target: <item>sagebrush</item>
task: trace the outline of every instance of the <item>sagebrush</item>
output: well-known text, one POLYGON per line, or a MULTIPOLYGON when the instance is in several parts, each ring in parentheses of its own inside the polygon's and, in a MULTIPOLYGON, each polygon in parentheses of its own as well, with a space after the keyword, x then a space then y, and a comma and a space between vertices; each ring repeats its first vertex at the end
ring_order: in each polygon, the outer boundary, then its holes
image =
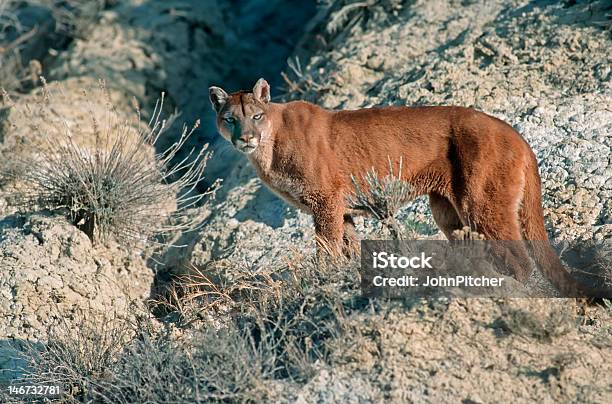
MULTIPOLYGON (((202 182, 206 164, 210 156, 206 145, 176 157, 199 125, 199 121, 191 128, 184 126, 177 141, 165 150, 154 151, 159 139, 169 128, 171 121, 161 118, 164 102, 164 94, 156 104, 148 124, 143 124, 139 110, 130 121, 119 117, 102 82, 99 89, 93 90, 93 97, 105 99, 105 104, 91 104, 89 128, 75 127, 64 120, 45 122, 46 127, 34 127, 39 144, 34 151, 21 158, 20 168, 12 172, 15 191, 14 203, 29 211, 41 209, 62 213, 94 241, 106 241, 112 238, 120 242, 130 244, 137 242, 160 242, 160 237, 197 228, 200 223, 198 215, 189 216, 189 211, 214 191, 216 184, 206 193, 195 189, 202 182), (87 131, 86 135, 76 131, 87 131)), ((40 101, 35 105, 29 106, 29 110, 52 108, 53 94, 44 81, 40 101)))
POLYGON ((389 159, 389 172, 385 177, 371 168, 361 179, 351 175, 354 190, 348 199, 349 206, 353 209, 370 213, 386 227, 394 239, 401 239, 404 233, 396 220, 396 216, 400 209, 405 206, 408 202, 414 199, 415 195, 410 185, 402 179, 403 162, 401 158, 398 163, 397 173, 394 172, 393 163, 389 159))

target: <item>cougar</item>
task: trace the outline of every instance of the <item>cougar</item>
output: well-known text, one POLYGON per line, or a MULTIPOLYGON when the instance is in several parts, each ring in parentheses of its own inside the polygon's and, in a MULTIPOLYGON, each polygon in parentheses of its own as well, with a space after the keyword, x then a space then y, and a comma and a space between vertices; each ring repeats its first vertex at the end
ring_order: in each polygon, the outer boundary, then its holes
POLYGON ((209 97, 216 114, 218 132, 239 151, 245 154, 264 183, 284 200, 313 216, 318 243, 336 254, 349 251, 355 247, 356 239, 353 219, 354 211, 346 201, 354 189, 351 177, 362 178, 370 168, 382 175, 389 172, 389 161, 402 163, 401 179, 409 184, 416 195, 427 195, 435 222, 448 239, 452 239, 454 231, 470 225, 490 240, 527 240, 541 242, 528 249, 525 243, 517 243, 512 253, 515 264, 511 265, 514 278, 525 283, 532 270, 532 265, 524 265, 531 255, 543 272, 562 293, 575 294, 583 290, 566 269, 548 242, 541 203, 541 183, 535 155, 523 137, 507 123, 474 109, 450 106, 407 107, 398 106, 332 111, 304 101, 281 103, 271 102, 269 83, 260 78, 251 91, 240 91, 229 94, 220 87, 209 87, 209 97))

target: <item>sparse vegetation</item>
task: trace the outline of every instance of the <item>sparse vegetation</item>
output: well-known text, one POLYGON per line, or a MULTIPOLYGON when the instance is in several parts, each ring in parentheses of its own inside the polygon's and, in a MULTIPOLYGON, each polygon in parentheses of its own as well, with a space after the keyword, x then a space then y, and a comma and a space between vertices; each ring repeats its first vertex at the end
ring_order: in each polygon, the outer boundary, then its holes
POLYGON ((397 174, 394 171, 393 164, 389 158, 389 173, 382 179, 374 169, 369 170, 361 180, 351 176, 354 188, 354 193, 349 199, 349 204, 353 209, 369 212, 387 228, 393 238, 398 239, 404 238, 403 231, 400 227, 396 219, 397 212, 415 197, 411 189, 410 185, 401 179, 403 164, 401 158, 398 165, 397 174))
POLYGON ((32 348, 26 353, 31 367, 22 380, 34 383, 61 383, 65 390, 62 396, 63 402, 159 402, 246 401, 261 400, 273 394, 266 379, 270 379, 275 369, 267 339, 255 341, 254 337, 231 329, 216 331, 212 329, 193 332, 184 341, 175 337, 169 329, 154 330, 155 326, 151 319, 141 319, 136 325, 124 319, 115 318, 111 320, 83 321, 73 329, 61 327, 49 336, 49 342, 40 349, 32 348))
POLYGON ((368 304, 355 299, 353 293, 357 288, 354 262, 338 262, 332 266, 318 266, 313 257, 296 257, 290 267, 284 266, 269 270, 231 266, 217 266, 194 274, 177 278, 176 293, 163 303, 153 302, 165 314, 163 324, 141 316, 134 324, 125 318, 113 317, 112 321, 104 320, 96 327, 92 321, 84 321, 75 328, 60 327, 50 334, 48 343, 41 348, 33 348, 27 352, 29 367, 25 380, 38 383, 61 381, 68 388, 65 400, 77 402, 97 401, 128 402, 187 402, 220 401, 228 402, 263 401, 292 397, 291 389, 308 381, 317 367, 325 363, 330 347, 339 345, 345 317, 354 309, 368 304), (208 314, 219 316, 221 309, 227 320, 224 324, 213 324, 208 314), (183 320, 171 321, 173 314, 183 320), (346 270, 338 271, 338 264, 346 270))
MULTIPOLYGON (((132 121, 121 120, 103 86, 95 91, 95 97, 105 97, 106 105, 103 121, 99 122, 92 110, 89 130, 93 131, 94 144, 89 147, 76 141, 70 124, 63 120, 51 122, 49 127, 35 129, 41 143, 36 152, 25 157, 18 170, 13 170, 17 206, 30 210, 43 209, 62 212, 94 241, 105 241, 111 238, 130 244, 139 241, 156 241, 155 237, 194 229, 200 224, 198 216, 188 218, 185 213, 213 192, 215 187, 204 193, 193 192, 202 179, 209 155, 206 144, 199 150, 192 150, 176 164, 170 164, 198 126, 199 121, 190 129, 184 126, 179 140, 163 151, 155 153, 153 147, 171 123, 161 117, 165 96, 156 105, 148 125, 143 127, 139 112, 132 121)), ((45 83, 39 104, 29 108, 49 108, 53 95, 45 83)))
MULTIPOLYGON (((327 266, 318 265, 314 257, 294 256, 289 265, 281 265, 273 269, 243 268, 227 263, 203 269, 191 275, 177 278, 177 293, 157 310, 162 322, 144 315, 128 322, 127 317, 117 317, 97 323, 85 321, 73 328, 61 327, 51 334, 48 342, 27 352, 29 367, 25 380, 34 383, 62 381, 66 386, 65 402, 233 402, 293 401, 323 368, 360 377, 371 377, 372 384, 365 396, 398 400, 402 391, 387 373, 389 365, 407 374, 410 381, 416 376, 409 372, 419 366, 435 375, 436 356, 465 333, 477 331, 471 344, 458 343, 455 349, 467 356, 467 364, 474 360, 472 348, 479 351, 492 342, 490 335, 477 325, 484 313, 480 313, 470 325, 462 323, 458 313, 492 307, 478 300, 390 302, 382 300, 370 301, 359 297, 355 262, 343 261, 327 266), (220 318, 226 319, 222 324, 214 321, 220 318)), ((523 365, 514 371, 519 375, 541 367, 548 359, 555 365, 558 358, 549 358, 545 352, 525 350, 534 341, 549 344, 564 344, 567 338, 574 338, 578 319, 569 305, 534 301, 530 308, 512 306, 504 301, 499 301, 500 322, 491 325, 491 332, 504 331, 517 347, 516 354, 523 365)), ((502 366, 507 359, 484 355, 487 363, 502 366)))
MULTIPOLYGON (((94 24, 104 8, 122 0, 0 0, 0 86, 17 95, 14 109, 6 93, 0 107, 0 172, 0 227, 0 272, 11 276, 0 277, 0 377, 14 370, 5 358, 4 342, 34 343, 23 353, 29 365, 23 382, 60 382, 66 389, 61 402, 432 402, 545 401, 606 402, 609 395, 612 301, 590 305, 566 299, 366 299, 361 296, 357 260, 323 261, 302 253, 285 251, 285 240, 300 248, 312 241, 303 216, 274 203, 251 181, 245 187, 242 166, 228 178, 237 197, 227 196, 211 213, 197 207, 207 199, 194 188, 201 178, 208 155, 206 150, 184 151, 208 136, 194 136, 192 127, 170 134, 171 117, 164 121, 162 99, 146 125, 124 100, 135 93, 142 102, 165 87, 172 95, 170 102, 190 117, 200 114, 200 85, 238 74, 235 85, 273 58, 256 59, 262 51, 272 55, 279 35, 278 24, 252 24, 256 3, 249 2, 229 19, 222 3, 202 1, 130 1, 106 14, 102 23, 94 24), (177 276, 138 316, 113 313, 125 302, 96 280, 117 273, 133 291, 148 290, 152 276, 139 254, 122 254, 135 242, 165 242, 165 233, 189 233, 173 239, 189 246, 159 265, 162 278, 184 263, 187 275, 177 276), (76 90, 54 110, 54 83, 35 90, 51 61, 58 80, 91 79, 100 72, 116 81, 112 90, 87 90, 95 112, 84 126, 76 90), (42 226, 28 218, 41 208, 62 214, 94 240, 118 239, 120 245, 93 247, 77 229, 50 214, 42 226), (50 26, 23 26, 14 10, 31 4, 42 5, 50 26), (78 308, 94 293, 109 297, 98 303, 110 311, 102 316, 78 308), (40 307, 54 301, 66 308, 64 319, 37 310, 19 311, 18 306, 40 307), (28 104, 36 121, 15 120, 11 114, 40 91, 40 102, 28 104), (35 46, 52 57, 33 59, 28 47, 38 44, 43 28, 51 45, 35 46), (79 110, 68 119, 48 120, 43 108, 58 115, 79 110), (199 233, 199 215, 208 214, 205 230, 199 233), (177 143, 164 151, 158 150, 176 135, 177 143), (78 263, 89 264, 92 273, 78 271, 78 263), (21 136, 35 121, 34 136, 21 136), (37 248, 45 251, 22 260, 37 248), (23 214, 11 215, 18 204, 23 214)), ((285 97, 312 100, 328 108, 353 108, 379 104, 477 104, 483 110, 516 123, 540 157, 549 155, 541 166, 548 221, 560 239, 607 237, 606 167, 601 165, 606 99, 602 94, 611 76, 605 58, 608 41, 600 31, 611 26, 610 5, 605 0, 549 2, 526 8, 519 2, 360 0, 319 0, 326 11, 308 23, 308 50, 288 61, 285 97)), ((353 207, 372 212, 387 237, 407 238, 424 232, 417 222, 399 222, 398 209, 413 198, 411 190, 390 160, 388 174, 373 171, 354 180, 353 207)), ((610 248, 588 245, 575 247, 573 241, 562 259, 577 266, 575 273, 611 285, 610 248)), ((275 12, 260 16, 268 22, 300 7, 280 5, 275 12)), ((469 227, 453 234, 466 242, 483 238, 469 227)), ((16 400, 0 388, 0 403, 16 400)), ((241 159, 220 159, 225 167, 241 159)), ((413 212, 426 215, 416 203, 413 212)), ((376 227, 367 219, 366 232, 376 227)))
POLYGON ((29 380, 49 383, 53 382, 61 384, 68 392, 67 396, 76 399, 83 399, 90 396, 101 385, 105 382, 105 376, 115 363, 125 346, 133 337, 135 330, 132 324, 124 317, 117 316, 113 313, 109 313, 105 316, 88 314, 79 310, 73 323, 64 318, 59 319, 56 323, 49 326, 48 344, 31 344, 24 354, 29 365, 35 366, 35 373, 27 373, 25 379, 29 380))

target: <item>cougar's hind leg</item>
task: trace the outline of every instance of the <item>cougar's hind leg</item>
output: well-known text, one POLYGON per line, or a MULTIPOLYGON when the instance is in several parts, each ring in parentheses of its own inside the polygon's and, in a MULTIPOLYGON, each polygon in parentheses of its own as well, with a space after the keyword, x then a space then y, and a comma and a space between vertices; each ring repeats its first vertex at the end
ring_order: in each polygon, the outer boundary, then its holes
POLYGON ((448 199, 436 193, 429 193, 429 200, 430 206, 434 220, 441 231, 445 234, 446 238, 450 240, 453 239, 452 233, 456 230, 461 229, 464 225, 454 207, 448 199))
POLYGON ((480 207, 473 207, 470 217, 474 230, 484 235, 487 240, 498 240, 502 242, 498 243, 492 243, 491 247, 497 263, 505 269, 509 270, 518 281, 523 283, 527 281, 533 269, 533 264, 530 257, 522 236, 519 223, 518 212, 507 205, 499 204, 493 204, 491 201, 491 205, 485 209, 480 207), (496 206, 495 210, 490 206, 496 206))

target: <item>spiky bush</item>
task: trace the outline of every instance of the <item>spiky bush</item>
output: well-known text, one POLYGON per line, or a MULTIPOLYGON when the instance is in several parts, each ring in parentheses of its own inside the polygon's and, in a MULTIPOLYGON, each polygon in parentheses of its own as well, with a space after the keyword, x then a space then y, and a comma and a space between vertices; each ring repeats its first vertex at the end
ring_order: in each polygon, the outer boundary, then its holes
POLYGON ((35 383, 61 385, 65 390, 62 395, 71 398, 65 401, 76 401, 85 399, 92 396, 105 382, 109 370, 116 362, 120 356, 126 344, 130 342, 136 333, 134 325, 124 317, 113 313, 93 316, 85 311, 77 311, 72 322, 62 317, 54 324, 49 326, 47 344, 28 344, 22 355, 26 363, 26 367, 23 371, 22 382, 30 381, 35 383))
POLYGON ((399 210, 415 197, 410 185, 401 179, 401 175, 403 167, 402 159, 400 159, 397 175, 394 172, 392 163, 389 159, 389 174, 381 178, 378 172, 373 169, 369 170, 361 180, 352 175, 351 178, 354 188, 354 192, 348 197, 348 202, 352 209, 365 211, 370 213, 387 227, 393 237, 397 239, 401 238, 402 233, 397 222, 396 217, 399 210))
MULTIPOLYGON (((90 124, 93 139, 78 137, 65 120, 35 129, 40 144, 36 152, 23 158, 21 171, 17 173, 15 199, 22 209, 42 209, 63 213, 94 241, 107 241, 112 238, 121 242, 131 244, 138 241, 151 242, 159 236, 195 229, 199 224, 197 215, 189 219, 187 212, 213 191, 201 193, 196 191, 196 187, 202 180, 207 160, 210 156, 205 145, 198 151, 192 150, 176 162, 178 154, 198 126, 199 121, 190 129, 184 126, 179 139, 167 149, 156 153, 154 147, 161 135, 168 129, 170 122, 161 118, 164 101, 164 94, 156 104, 149 123, 144 126, 139 111, 132 121, 122 120, 110 101, 110 96, 103 85, 93 94, 106 100, 105 107, 91 105, 90 124), (104 108, 102 123, 96 119, 95 108, 104 108)), ((45 83, 40 103, 32 108, 47 108, 53 96, 45 83)))

